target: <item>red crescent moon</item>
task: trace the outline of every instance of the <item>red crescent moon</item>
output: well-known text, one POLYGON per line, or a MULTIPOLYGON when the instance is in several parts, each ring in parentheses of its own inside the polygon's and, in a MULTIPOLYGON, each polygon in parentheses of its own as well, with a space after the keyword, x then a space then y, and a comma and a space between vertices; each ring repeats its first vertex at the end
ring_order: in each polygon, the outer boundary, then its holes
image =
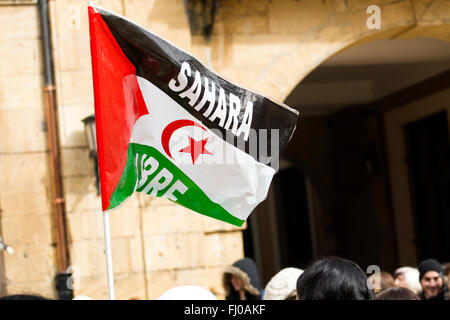
POLYGON ((206 129, 199 124, 191 120, 183 119, 179 120, 177 120, 167 125, 163 131, 161 136, 161 140, 162 146, 164 150, 169 157, 173 159, 169 149, 169 142, 171 137, 174 132, 175 131, 183 127, 188 126, 193 126, 198 127, 206 131, 206 129))

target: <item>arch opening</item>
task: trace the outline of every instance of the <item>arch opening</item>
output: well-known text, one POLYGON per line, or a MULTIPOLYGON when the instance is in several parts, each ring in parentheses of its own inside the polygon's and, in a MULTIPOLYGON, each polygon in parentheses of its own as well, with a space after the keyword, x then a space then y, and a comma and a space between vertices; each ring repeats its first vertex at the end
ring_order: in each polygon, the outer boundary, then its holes
MULTIPOLYGON (((300 110, 302 115, 297 130, 284 156, 300 168, 317 189, 323 210, 314 213, 317 256, 334 254, 356 260, 361 266, 378 265, 389 272, 402 265, 415 265, 429 254, 437 254, 439 259, 450 260, 447 236, 441 236, 444 245, 437 243, 424 245, 431 233, 425 234, 418 221, 432 223, 431 207, 449 211, 446 201, 446 186, 440 186, 437 180, 424 188, 441 192, 441 196, 427 202, 413 189, 422 173, 438 165, 428 158, 421 163, 422 167, 408 165, 405 161, 402 169, 405 174, 400 178, 392 176, 400 165, 394 161, 400 153, 407 159, 412 153, 410 146, 418 142, 409 140, 408 129, 413 121, 392 121, 391 113, 406 115, 416 109, 429 110, 420 114, 414 121, 420 121, 439 111, 448 111, 438 123, 448 123, 450 118, 448 90, 450 86, 450 42, 422 37, 408 39, 383 39, 351 46, 328 59, 301 81, 286 98, 285 103, 300 110), (399 178, 403 183, 403 190, 398 191, 395 183, 399 178), (431 96, 435 97, 433 101, 443 101, 439 107, 428 101, 431 96), (437 247, 433 252, 425 248, 437 247), (389 133, 400 132, 397 136, 389 133), (401 143, 393 140, 400 139, 401 143)), ((450 163, 448 139, 439 144, 439 153, 433 157, 448 157, 450 163)), ((450 170, 447 166, 441 164, 438 175, 448 176, 450 170)), ((448 126, 440 128, 440 132, 448 132, 448 126)), ((434 130, 431 124, 427 130, 434 130)))

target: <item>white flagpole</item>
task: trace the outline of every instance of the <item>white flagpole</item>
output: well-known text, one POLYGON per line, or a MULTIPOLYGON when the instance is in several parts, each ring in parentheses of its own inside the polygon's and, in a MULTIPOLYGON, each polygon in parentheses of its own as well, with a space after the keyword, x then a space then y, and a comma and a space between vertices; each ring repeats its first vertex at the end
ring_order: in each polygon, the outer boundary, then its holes
POLYGON ((110 238, 110 230, 109 213, 108 213, 104 211, 103 213, 104 231, 105 246, 106 260, 107 269, 108 289, 108 295, 110 300, 114 300, 115 299, 114 288, 114 283, 112 265, 111 245, 110 238))

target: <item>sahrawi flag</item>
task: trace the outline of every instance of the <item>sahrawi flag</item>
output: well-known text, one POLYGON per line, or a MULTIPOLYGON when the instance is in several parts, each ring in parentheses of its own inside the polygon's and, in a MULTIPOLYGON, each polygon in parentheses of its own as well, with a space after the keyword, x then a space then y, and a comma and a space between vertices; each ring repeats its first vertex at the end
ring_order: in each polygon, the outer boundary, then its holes
POLYGON ((195 58, 125 18, 90 4, 89 12, 91 50, 94 86, 97 145, 103 210, 107 211, 119 206, 136 191, 168 199, 201 214, 221 220, 240 227, 255 207, 266 198, 270 183, 276 170, 272 164, 274 154, 285 147, 295 130, 298 112, 284 105, 277 104, 260 95, 232 84, 205 67, 195 58))

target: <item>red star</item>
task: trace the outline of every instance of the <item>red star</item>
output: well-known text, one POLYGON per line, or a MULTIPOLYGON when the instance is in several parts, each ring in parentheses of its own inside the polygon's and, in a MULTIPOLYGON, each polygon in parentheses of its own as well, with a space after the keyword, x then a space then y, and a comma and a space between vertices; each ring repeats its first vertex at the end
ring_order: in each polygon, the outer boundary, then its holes
POLYGON ((189 135, 189 145, 183 149, 179 150, 179 152, 190 153, 194 165, 197 159, 200 154, 205 154, 212 155, 212 153, 205 149, 205 144, 207 143, 208 139, 208 138, 202 140, 196 141, 191 137, 189 135))

